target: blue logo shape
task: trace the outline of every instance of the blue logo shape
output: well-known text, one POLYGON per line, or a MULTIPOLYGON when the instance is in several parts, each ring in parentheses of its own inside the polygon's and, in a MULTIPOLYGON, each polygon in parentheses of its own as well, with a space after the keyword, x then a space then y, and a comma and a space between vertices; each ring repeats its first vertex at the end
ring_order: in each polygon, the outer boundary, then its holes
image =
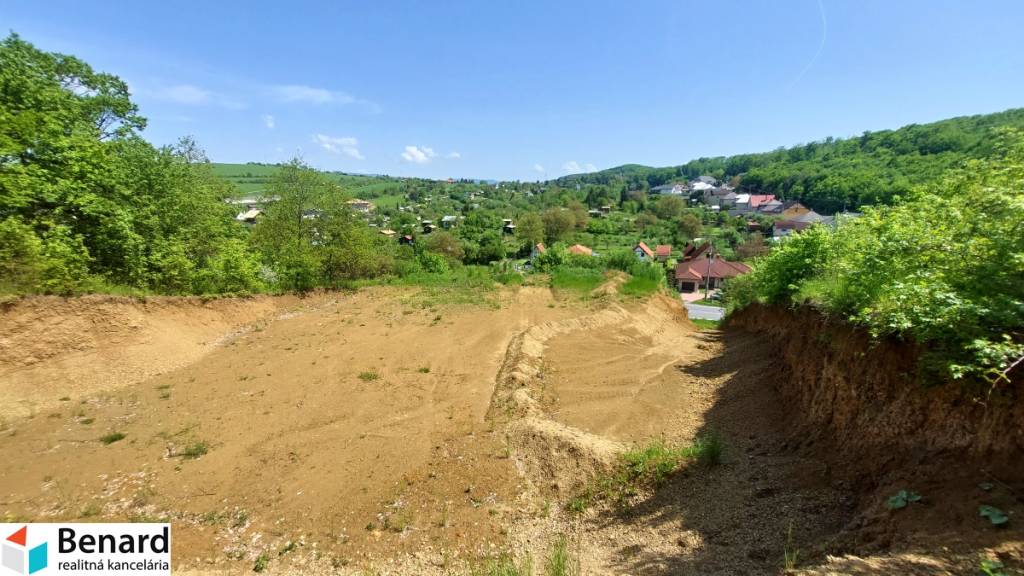
POLYGON ((28 574, 32 574, 47 567, 48 563, 48 557, 47 553, 48 549, 47 543, 45 542, 29 550, 28 574))

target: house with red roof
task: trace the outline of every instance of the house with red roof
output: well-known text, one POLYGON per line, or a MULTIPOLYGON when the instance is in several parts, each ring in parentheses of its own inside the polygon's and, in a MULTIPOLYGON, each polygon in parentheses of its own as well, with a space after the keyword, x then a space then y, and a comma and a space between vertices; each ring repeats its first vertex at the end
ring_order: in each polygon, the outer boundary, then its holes
POLYGON ((571 254, 586 256, 592 256, 594 251, 590 248, 579 244, 576 244, 568 248, 568 252, 571 254))
POLYGON ((688 245, 684 252, 684 259, 677 264, 674 271, 674 283, 678 291, 687 293, 702 289, 706 287, 711 290, 721 288, 724 281, 750 272, 751 268, 745 264, 738 262, 731 262, 723 259, 718 254, 714 254, 709 243, 703 243, 700 247, 688 245))
POLYGON ((670 258, 672 249, 670 245, 657 245, 655 251, 655 256, 659 262, 664 262, 670 258))
POLYGON ((542 243, 538 243, 533 247, 531 251, 530 258, 532 260, 538 256, 542 254, 546 253, 546 246, 542 243))
POLYGON ((643 260, 654 258, 654 253, 645 243, 641 241, 633 248, 633 251, 636 255, 638 259, 643 260))

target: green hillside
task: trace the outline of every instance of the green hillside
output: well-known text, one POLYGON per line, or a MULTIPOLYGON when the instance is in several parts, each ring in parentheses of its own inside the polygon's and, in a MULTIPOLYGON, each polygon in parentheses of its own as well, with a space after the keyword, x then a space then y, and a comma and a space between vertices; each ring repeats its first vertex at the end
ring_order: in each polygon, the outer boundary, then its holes
MULTIPOLYGON (((247 163, 243 164, 223 163, 212 163, 213 174, 235 185, 241 194, 250 194, 258 192, 265 188, 273 176, 280 171, 281 165, 271 164, 247 163)), ((339 182, 349 190, 376 195, 386 194, 397 189, 401 179, 382 176, 370 176, 349 174, 338 172, 328 172, 327 175, 332 179, 339 182)))
POLYGON ((659 168, 630 164, 588 174, 566 176, 558 180, 561 185, 588 184, 625 186, 628 190, 641 190, 667 183, 708 174, 724 180, 736 179, 740 188, 751 193, 774 194, 785 199, 799 200, 819 210, 827 212, 869 204, 890 203, 894 198, 905 194, 915 185, 931 182, 948 169, 962 164, 966 160, 992 157, 994 136, 1002 127, 1024 128, 1024 107, 997 113, 954 118, 926 124, 913 124, 894 130, 864 132, 861 136, 843 139, 831 138, 769 152, 697 159, 678 166, 659 168))

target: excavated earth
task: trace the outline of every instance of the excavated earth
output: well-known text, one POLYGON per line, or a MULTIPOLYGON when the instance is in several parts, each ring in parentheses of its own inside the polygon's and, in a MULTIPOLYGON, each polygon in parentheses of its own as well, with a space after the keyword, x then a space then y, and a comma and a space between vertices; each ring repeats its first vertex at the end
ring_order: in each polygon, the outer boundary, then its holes
MULTIPOLYGON (((884 442, 852 441, 869 420, 823 418, 824 406, 796 391, 829 385, 795 371, 794 357, 815 353, 808 338, 800 350, 785 346, 796 334, 768 330, 765 318, 749 318, 722 332, 696 330, 677 300, 659 294, 645 300, 622 299, 607 285, 585 300, 537 287, 498 290, 475 305, 446 304, 406 288, 373 288, 354 293, 203 301, 198 299, 32 298, 10 302, 0 312, 0 503, 8 521, 171 521, 175 573, 250 573, 261 556, 270 574, 461 574, 500 554, 532 559, 533 573, 542 574, 553 542, 565 538, 582 574, 778 574, 784 571, 784 554, 796 555, 796 570, 811 574, 977 574, 981 559, 999 560, 1009 572, 1022 566, 1021 500, 1010 447, 985 467, 984 454, 957 459, 958 447, 879 454, 884 442), (656 440, 682 447, 709 433, 721 438, 725 450, 719 466, 686 465, 657 489, 644 488, 624 505, 600 501, 572 512, 568 504, 616 467, 624 450, 656 440), (1012 521, 1003 529, 989 527, 975 513, 981 500, 1009 512, 1012 521), (897 489, 917 489, 925 498, 895 513, 883 501, 897 489)), ((886 411, 863 397, 861 410, 886 411)), ((838 367, 818 365, 818 374, 838 367)))

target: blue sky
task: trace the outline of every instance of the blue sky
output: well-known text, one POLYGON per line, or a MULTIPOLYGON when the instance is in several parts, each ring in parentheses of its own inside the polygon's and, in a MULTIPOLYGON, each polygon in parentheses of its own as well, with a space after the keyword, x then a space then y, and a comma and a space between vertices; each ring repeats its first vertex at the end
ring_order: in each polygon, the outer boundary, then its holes
POLYGON ((817 139, 1024 106, 1024 50, 1019 46, 1024 2, 844 0, 528 2, 524 1, 340 2, 105 2, 0 0, 0 30, 14 30, 41 48, 74 54, 127 80, 150 125, 143 135, 159 145, 193 134, 216 162, 279 161, 298 155, 320 169, 440 178, 467 177, 532 180, 629 163, 672 166, 696 157, 763 151, 817 139))

